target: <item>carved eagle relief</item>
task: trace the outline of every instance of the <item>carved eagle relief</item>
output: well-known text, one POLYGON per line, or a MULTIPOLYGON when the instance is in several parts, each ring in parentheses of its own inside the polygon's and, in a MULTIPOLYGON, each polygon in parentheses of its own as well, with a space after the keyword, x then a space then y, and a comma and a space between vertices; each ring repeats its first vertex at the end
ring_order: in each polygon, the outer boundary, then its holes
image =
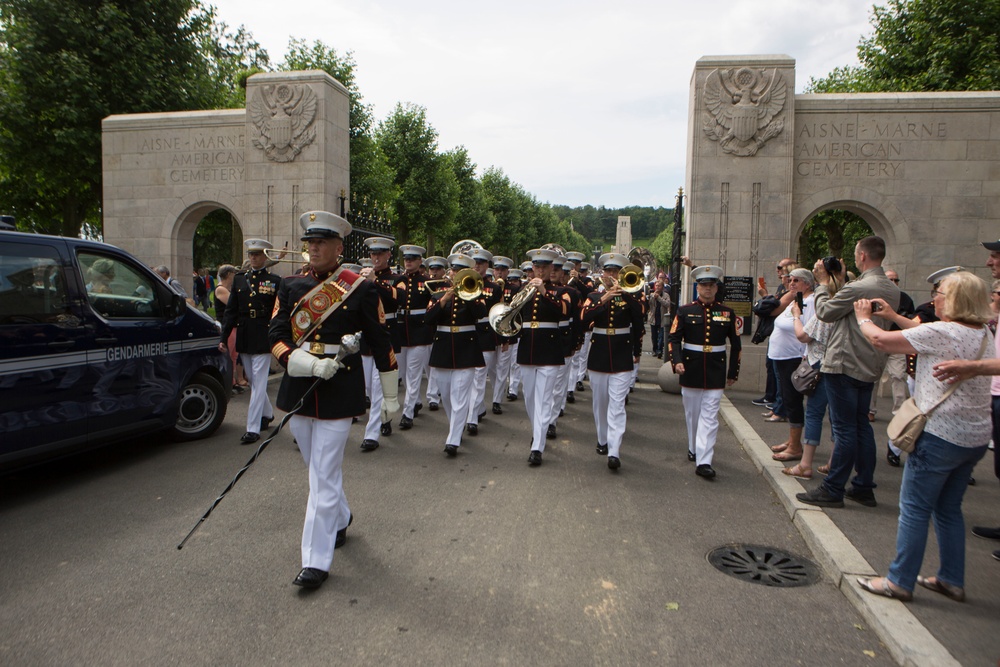
POLYGON ((723 151, 739 156, 753 156, 768 140, 781 132, 783 128, 783 120, 774 118, 784 107, 787 91, 787 86, 781 74, 774 68, 769 75, 765 70, 755 70, 746 67, 737 69, 713 70, 707 78, 704 89, 705 105, 710 113, 705 114, 703 128, 708 138, 719 143, 723 151))
POLYGON ((254 145, 263 150, 269 159, 276 162, 291 162, 308 145, 315 139, 316 131, 314 125, 318 102, 316 94, 307 86, 284 84, 261 86, 256 92, 249 106, 251 118, 260 135, 252 140, 254 145))

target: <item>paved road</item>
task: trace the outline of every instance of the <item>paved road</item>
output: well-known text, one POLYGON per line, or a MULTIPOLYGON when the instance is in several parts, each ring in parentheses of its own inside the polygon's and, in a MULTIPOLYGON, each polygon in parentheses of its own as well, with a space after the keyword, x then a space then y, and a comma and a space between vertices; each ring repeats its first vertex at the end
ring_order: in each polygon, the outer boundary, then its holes
POLYGON ((308 481, 290 435, 282 433, 181 552, 175 547, 252 452, 238 444, 248 397, 234 398, 226 423, 212 440, 178 445, 150 438, 0 480, 0 665, 159 664, 626 665, 891 665, 891 656, 841 592, 827 578, 804 588, 775 588, 745 583, 718 572, 705 559, 710 550, 729 543, 759 543, 808 557, 808 549, 772 490, 725 427, 720 430, 715 482, 698 479, 687 459, 680 397, 664 394, 652 384, 657 360, 645 357, 640 386, 632 393, 622 469, 614 474, 597 454, 588 391, 568 410, 540 468, 527 467, 528 427, 522 402, 504 404, 505 415, 485 418, 478 437, 467 438, 457 459, 447 459, 443 452, 444 413, 421 412, 413 431, 395 433, 373 454, 360 452, 361 426, 355 425, 345 461, 346 486, 355 518, 347 545, 337 552, 330 580, 312 594, 291 585, 299 566, 299 541, 308 481))

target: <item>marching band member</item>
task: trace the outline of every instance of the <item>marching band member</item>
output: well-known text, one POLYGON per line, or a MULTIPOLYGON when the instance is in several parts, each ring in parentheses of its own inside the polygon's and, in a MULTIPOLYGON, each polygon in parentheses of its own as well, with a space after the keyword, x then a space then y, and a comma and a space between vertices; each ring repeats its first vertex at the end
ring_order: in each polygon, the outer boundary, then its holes
POLYGON ((555 251, 547 249, 533 249, 526 254, 532 260, 534 276, 524 288, 537 290, 533 297, 522 309, 522 324, 517 360, 521 368, 521 378, 524 388, 526 409, 532 428, 532 442, 528 461, 531 466, 540 466, 545 445, 547 426, 555 422, 554 393, 559 367, 565 363, 560 340, 559 322, 569 314, 569 295, 551 281, 552 264, 558 255, 555 251))
POLYGON ((639 303, 633 295, 623 292, 618 282, 619 270, 628 264, 628 257, 618 253, 607 253, 600 258, 607 289, 590 293, 582 309, 582 320, 585 325, 593 325, 592 341, 588 357, 588 367, 592 392, 592 404, 598 440, 597 453, 608 456, 608 467, 614 471, 620 467, 620 448, 626 426, 625 401, 627 397, 633 368, 638 364, 641 353, 641 334, 644 324, 639 303))
POLYGON ((273 409, 267 394, 267 385, 270 369, 270 359, 268 339, 268 327, 282 279, 268 271, 264 250, 273 248, 272 244, 262 239, 249 239, 245 241, 250 269, 235 275, 224 315, 219 350, 228 353, 227 342, 232 330, 236 329, 235 346, 249 382, 251 393, 246 422, 246 431, 241 438, 241 444, 251 444, 260 439, 260 430, 268 428, 274 417, 273 409))
POLYGON ((558 418, 563 416, 565 407, 569 399, 569 379, 571 367, 571 359, 577 347, 578 333, 580 329, 579 312, 582 297, 577 291, 567 286, 566 258, 560 255, 553 264, 552 275, 552 282, 560 288, 561 293, 569 296, 569 304, 568 313, 560 320, 561 346, 564 359, 564 363, 559 369, 553 398, 555 407, 553 419, 547 430, 547 437, 553 440, 557 435, 556 423, 558 418))
MULTIPOLYGON (((498 346, 496 352, 496 372, 492 387, 492 412, 497 415, 502 414, 501 400, 508 389, 513 349, 514 337, 498 336, 498 346)), ((499 281, 503 281, 503 288, 499 292, 504 303, 509 304, 512 297, 517 291, 510 286, 510 270, 513 265, 513 259, 501 256, 495 256, 493 261, 496 280, 499 287, 499 281)))
POLYGON ((679 375, 688 433, 688 459, 697 463, 696 474, 707 479, 715 478, 716 473, 711 466, 718 427, 718 412, 724 388, 736 382, 740 366, 741 344, 736 325, 736 316, 732 309, 715 300, 724 274, 720 266, 704 265, 692 270, 691 276, 697 286, 698 300, 678 308, 668 337, 670 358, 674 372, 679 375), (731 352, 727 374, 726 339, 730 342, 731 352))
POLYGON ((397 324, 400 328, 400 365, 402 369, 405 393, 399 425, 402 431, 413 427, 413 419, 422 406, 418 401, 420 383, 429 358, 433 332, 424 324, 424 318, 430 299, 430 294, 424 284, 428 276, 420 269, 425 248, 414 245, 404 245, 399 248, 403 256, 404 274, 396 285, 397 290, 404 290, 397 311, 397 324))
MULTIPOLYGON (((369 251, 370 259, 368 263, 371 267, 363 267, 360 272, 362 278, 373 284, 379 296, 383 309, 386 326, 395 354, 400 350, 398 333, 395 320, 399 292, 395 286, 401 278, 392 272, 389 264, 394 243, 391 239, 380 237, 369 237, 363 241, 369 251)), ((361 350, 366 386, 370 400, 370 408, 369 417, 360 448, 365 452, 373 451, 378 448, 380 435, 389 436, 392 431, 391 421, 381 422, 383 395, 381 384, 375 366, 371 348, 366 339, 362 338, 361 350)))
MULTIPOLYGON (((431 256, 426 259, 424 263, 427 269, 429 275, 428 280, 440 280, 444 278, 449 267, 447 258, 440 256, 431 256)), ((438 390, 435 371, 433 367, 429 365, 428 370, 428 378, 426 390, 426 395, 428 402, 428 407, 430 411, 438 411, 441 398, 440 393, 438 390)))
MULTIPOLYGON (((478 368, 484 365, 483 354, 480 347, 477 323, 487 311, 485 303, 481 298, 466 301, 456 297, 456 288, 452 287, 434 298, 427 310, 426 323, 436 329, 430 357, 430 366, 435 377, 449 425, 444 450, 449 457, 456 457, 460 444, 473 393, 473 385, 478 368)), ((474 268, 476 262, 466 254, 453 254, 448 257, 451 268, 451 278, 464 268, 474 268)))
MULTIPOLYGON (((511 401, 517 400, 521 382, 520 367, 517 361, 518 350, 520 335, 518 334, 511 339, 511 355, 510 368, 508 376, 506 400, 511 401)), ((513 269, 509 272, 510 295, 505 295, 505 301, 508 305, 516 292, 520 290, 525 282, 523 268, 513 269)))
MULTIPOLYGON (((591 341, 591 332, 585 326, 583 342, 577 359, 577 363, 575 371, 575 377, 571 377, 571 380, 575 381, 575 391, 579 392, 585 390, 584 380, 587 374, 587 366, 591 341)), ((596 289, 595 283, 589 274, 591 267, 589 263, 585 262, 581 262, 577 269, 577 282, 581 283, 577 288, 581 294, 588 294, 592 292, 596 289)))
POLYGON ((493 263, 493 253, 480 247, 470 254, 475 263, 475 269, 483 279, 483 293, 480 298, 486 307, 477 324, 480 348, 483 354, 484 364, 476 369, 472 390, 472 400, 470 401, 466 428, 470 435, 477 435, 479 420, 486 413, 485 402, 487 376, 496 384, 496 351, 499 337, 489 324, 487 315, 491 307, 502 300, 502 293, 488 273, 493 263))
POLYGON ((353 518, 343 489, 342 460, 353 417, 364 414, 364 373, 359 352, 339 360, 337 354, 342 336, 360 332, 370 345, 383 389, 382 419, 387 422, 398 408, 396 362, 378 294, 373 284, 338 266, 343 249, 343 240, 351 231, 351 224, 338 215, 314 210, 299 217, 310 257, 310 270, 306 274, 285 279, 278 290, 277 307, 268 332, 273 356, 287 369, 277 395, 277 407, 288 412, 301 400, 304 406, 288 422, 308 469, 309 491, 301 544, 302 569, 293 583, 304 588, 317 588, 327 579, 335 548, 346 541, 346 529, 353 518), (323 380, 313 392, 307 394, 317 377, 323 380))

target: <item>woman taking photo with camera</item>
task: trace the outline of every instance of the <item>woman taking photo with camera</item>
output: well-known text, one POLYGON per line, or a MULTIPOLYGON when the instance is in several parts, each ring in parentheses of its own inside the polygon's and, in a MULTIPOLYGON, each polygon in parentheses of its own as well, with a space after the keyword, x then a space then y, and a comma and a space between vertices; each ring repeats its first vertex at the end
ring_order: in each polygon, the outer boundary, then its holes
POLYGON ((932 295, 939 322, 927 323, 897 331, 885 331, 872 323, 872 316, 895 320, 900 317, 881 299, 856 301, 854 310, 862 333, 876 349, 887 353, 918 354, 914 400, 924 414, 933 409, 904 469, 899 501, 900 513, 897 536, 897 553, 886 577, 858 579, 859 585, 870 592, 905 601, 911 600, 915 583, 956 601, 964 601, 965 531, 961 505, 973 468, 986 452, 991 435, 990 378, 977 376, 959 385, 952 395, 942 399, 950 386, 933 378, 933 366, 946 360, 992 358, 995 354, 992 334, 985 325, 990 320, 989 289, 984 280, 967 271, 956 271, 942 280, 932 295), (926 545, 929 521, 933 521, 939 548, 940 565, 936 576, 926 577, 918 575, 926 545), (881 307, 873 313, 872 303, 881 307))

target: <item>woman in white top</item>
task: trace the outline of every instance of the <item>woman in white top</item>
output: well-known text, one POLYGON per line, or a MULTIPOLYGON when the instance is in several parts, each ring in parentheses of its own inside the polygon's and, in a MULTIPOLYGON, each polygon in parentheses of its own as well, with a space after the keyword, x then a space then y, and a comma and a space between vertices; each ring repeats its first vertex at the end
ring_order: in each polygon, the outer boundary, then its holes
MULTIPOLYGON (((986 377, 975 377, 964 382, 932 412, 904 469, 899 499, 900 513, 897 536, 897 554, 885 578, 859 579, 857 583, 870 592, 906 601, 911 599, 915 583, 957 601, 964 601, 965 532, 961 504, 972 470, 985 453, 991 435, 990 380, 986 377), (933 519, 939 550, 940 565, 936 576, 926 578, 918 575, 927 542, 928 524, 933 519)), ((935 309, 942 321, 916 325, 895 313, 880 299, 881 311, 872 313, 872 302, 863 299, 854 304, 860 329, 876 349, 891 354, 918 354, 914 400, 923 412, 932 408, 950 387, 932 376, 935 364, 954 359, 989 359, 995 356, 993 335, 985 325, 990 320, 989 289, 984 280, 967 271, 958 271, 946 277, 932 294, 935 309), (898 321, 904 330, 887 332, 872 323, 872 314, 898 321)))
MULTIPOLYGON (((806 355, 807 347, 796 336, 793 310, 787 308, 775 318, 767 355, 774 360, 785 415, 789 423, 789 437, 787 441, 775 447, 774 461, 798 461, 803 455, 802 436, 805 419, 803 397, 794 387, 791 380, 792 375, 806 355)), ((813 308, 815 280, 812 272, 807 269, 798 268, 790 271, 788 288, 794 299, 793 303, 797 303, 801 294, 802 305, 799 315, 806 321, 813 317, 814 312, 813 308)))

